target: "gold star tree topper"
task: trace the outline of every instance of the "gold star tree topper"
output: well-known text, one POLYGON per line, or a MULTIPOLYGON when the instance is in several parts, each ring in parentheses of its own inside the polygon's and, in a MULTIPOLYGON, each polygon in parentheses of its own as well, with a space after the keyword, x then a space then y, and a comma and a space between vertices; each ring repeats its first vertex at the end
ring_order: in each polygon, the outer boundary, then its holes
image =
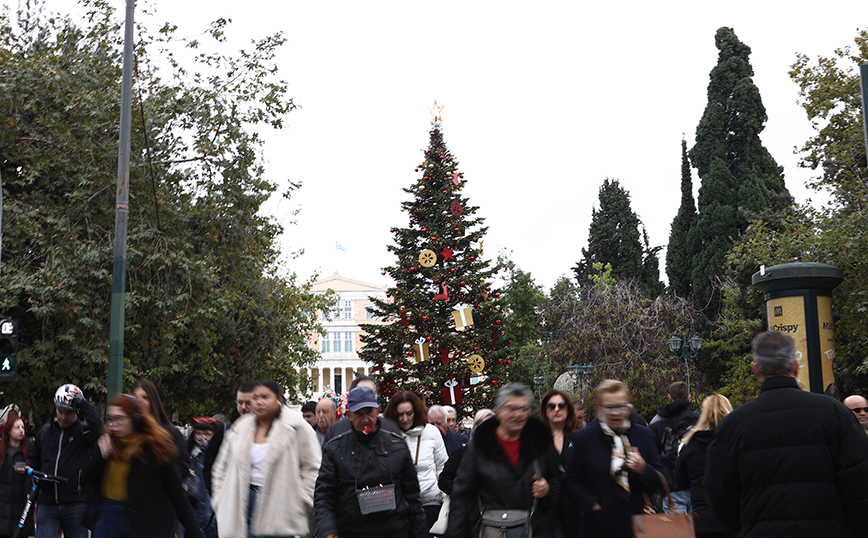
POLYGON ((442 122, 442 110, 446 107, 437 104, 436 99, 433 106, 428 108, 431 113, 432 117, 432 121, 437 122, 442 122))

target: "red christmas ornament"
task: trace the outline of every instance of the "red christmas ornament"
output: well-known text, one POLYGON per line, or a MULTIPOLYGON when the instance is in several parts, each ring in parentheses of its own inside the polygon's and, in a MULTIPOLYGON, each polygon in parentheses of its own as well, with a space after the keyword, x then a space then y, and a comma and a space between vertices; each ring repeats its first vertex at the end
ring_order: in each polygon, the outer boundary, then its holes
POLYGON ((499 358, 498 360, 499 361, 497 362, 502 364, 503 363, 503 359, 501 358, 499 358))
POLYGON ((399 361, 398 366, 400 367, 404 367, 404 363, 403 361, 399 361))
POLYGON ((494 294, 495 298, 499 298, 500 297, 500 293, 498 292, 497 292, 494 294))
POLYGON ((465 282, 464 281, 460 281, 460 285, 463 286, 465 285, 465 282))
POLYGON ((443 190, 442 192, 443 194, 447 194, 448 192, 447 190, 443 190))
POLYGON ((441 364, 444 365, 448 365, 450 361, 448 355, 448 347, 442 345, 438 347, 441 355, 441 364))
POLYGON ((451 259, 454 260, 453 251, 452 249, 447 247, 440 253, 443 258, 444 261, 451 259))
POLYGON ((427 176, 423 176, 423 179, 427 179, 426 180, 430 178, 426 175, 427 176))
POLYGON ((513 342, 511 339, 509 341, 508 339, 508 344, 510 344, 510 346, 513 342))
POLYGON ((411 266, 409 269, 410 273, 411 272, 415 271, 415 267, 411 266))
POLYGON ((426 339, 426 341, 430 342, 431 340, 431 336, 427 336, 426 339))
POLYGON ((414 172, 418 172, 419 170, 420 169, 416 168, 415 167, 414 172))
POLYGON ((433 279, 433 283, 436 283, 434 284, 438 283, 438 280, 437 279, 433 279))
POLYGON ((512 363, 512 361, 511 360, 507 360, 507 366, 511 365, 512 363))
POLYGON ((411 357, 414 356, 414 352, 411 350, 409 351, 408 351, 407 355, 411 357))
POLYGON ((480 351, 479 350, 479 347, 475 347, 472 349, 476 352, 480 351))
POLYGON ((474 256, 470 256, 471 261, 475 261, 476 257, 474 256))
POLYGON ((423 227, 422 230, 422 232, 427 232, 427 227, 423 227))
POLYGON ((460 230, 460 228, 456 227, 454 229, 455 232, 459 232, 460 230))
POLYGON ((498 319, 494 322, 499 325, 501 324, 501 320, 499 319, 498 319))
POLYGON ((492 380, 491 384, 496 386, 497 384, 497 380, 492 380))
POLYGON ((363 336, 360 337, 360 342, 365 342, 365 337, 363 336))
POLYGON ((455 269, 454 267, 449 270, 453 273, 457 272, 456 271, 456 267, 455 269))
MULTIPOLYGON (((422 317, 423 321, 427 321, 428 317, 427 315, 423 315, 422 317)), ((511 341, 510 342, 511 344, 511 341)))
POLYGON ((388 297, 392 296, 390 295, 392 294, 387 292, 386 296, 388 297))
POLYGON ((490 286, 486 286, 485 289, 486 291, 490 291, 491 289, 491 287, 490 286))
POLYGON ((390 228, 390 232, 395 232, 395 228, 390 228))

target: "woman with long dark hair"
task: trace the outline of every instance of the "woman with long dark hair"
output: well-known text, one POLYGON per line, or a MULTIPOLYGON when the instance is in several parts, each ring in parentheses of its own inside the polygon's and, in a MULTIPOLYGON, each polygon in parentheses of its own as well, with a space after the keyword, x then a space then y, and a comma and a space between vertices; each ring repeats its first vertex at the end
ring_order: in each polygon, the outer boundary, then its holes
MULTIPOLYGON (((553 389, 546 392, 543 397, 541 403, 540 419, 551 431, 554 447, 559 455, 560 470, 564 471, 566 462, 572 447, 570 440, 572 433, 579 428, 579 421, 569 397, 566 393, 553 389)), ((569 537, 578 536, 578 531, 580 524, 580 511, 571 506, 564 488, 560 492, 561 497, 558 510, 561 527, 559 536, 569 537)))
POLYGON ((426 410, 418 395, 408 391, 402 391, 393 396, 383 415, 395 421, 401 429, 413 459, 420 487, 419 497, 426 516, 428 529, 437 521, 443 500, 443 495, 438 486, 438 478, 444 467, 448 458, 442 436, 436 427, 428 423, 426 410))
POLYGON ((94 458, 91 482, 97 485, 98 494, 91 503, 87 519, 92 522, 92 538, 149 538, 169 536, 176 513, 184 527, 188 538, 200 538, 199 528, 174 466, 178 451, 168 432, 155 421, 150 412, 136 397, 126 394, 114 396, 109 405, 106 420, 110 432, 99 438, 100 458, 94 458))
POLYGON ((286 407, 283 391, 277 383, 271 380, 263 380, 253 389, 252 412, 242 416, 233 423, 231 433, 224 440, 212 470, 212 501, 220 536, 243 537, 287 537, 309 534, 309 517, 313 507, 313 493, 321 459, 321 451, 315 432, 300 414, 286 407))
POLYGON ((169 418, 164 409, 157 387, 150 381, 146 379, 140 379, 134 386, 132 394, 144 404, 149 410, 151 415, 171 436, 173 441, 178 449, 178 471, 183 481, 192 466, 191 461, 186 449, 186 444, 183 435, 177 428, 173 426, 169 418))
MULTIPOLYGON (((2 429, 0 441, 0 537, 11 537, 16 529, 26 501, 26 488, 25 484, 27 477, 23 474, 14 471, 14 466, 26 462, 29 452, 29 444, 25 438, 26 426, 25 422, 13 409, 7 417, 7 421, 2 429)), ((28 527, 32 529, 32 523, 28 527)))

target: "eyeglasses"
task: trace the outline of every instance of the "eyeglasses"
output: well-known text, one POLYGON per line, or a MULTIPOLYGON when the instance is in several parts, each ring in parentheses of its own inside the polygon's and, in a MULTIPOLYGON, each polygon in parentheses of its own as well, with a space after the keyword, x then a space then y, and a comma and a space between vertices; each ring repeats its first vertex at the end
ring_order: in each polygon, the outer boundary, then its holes
POLYGON ((506 412, 511 413, 526 413, 530 411, 530 406, 522 406, 506 405, 501 408, 506 412))
POLYGON ((860 412, 864 413, 868 413, 868 407, 858 407, 854 408, 849 408, 855 413, 860 413, 860 412))
POLYGON ((560 402, 556 403, 552 402, 548 402, 546 407, 550 410, 554 410, 555 408, 560 409, 564 409, 568 404, 564 402, 560 402))
POLYGON ((603 409, 604 413, 609 414, 621 414, 629 409, 629 404, 606 404, 601 406, 603 409))
POLYGON ((116 415, 107 415, 105 418, 105 422, 109 425, 116 424, 126 419, 130 419, 130 416, 116 415))

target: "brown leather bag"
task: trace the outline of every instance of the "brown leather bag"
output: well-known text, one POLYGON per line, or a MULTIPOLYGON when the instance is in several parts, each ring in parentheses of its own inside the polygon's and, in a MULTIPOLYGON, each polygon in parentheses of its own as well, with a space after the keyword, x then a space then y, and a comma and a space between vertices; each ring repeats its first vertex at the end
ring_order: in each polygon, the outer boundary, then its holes
MULTIPOLYGON (((692 514, 667 513, 656 513, 646 493, 645 498, 645 513, 631 516, 634 538, 695 538, 695 533, 692 514)), ((667 482, 664 476, 657 472, 668 498, 670 510, 674 511, 676 506, 667 482)))

